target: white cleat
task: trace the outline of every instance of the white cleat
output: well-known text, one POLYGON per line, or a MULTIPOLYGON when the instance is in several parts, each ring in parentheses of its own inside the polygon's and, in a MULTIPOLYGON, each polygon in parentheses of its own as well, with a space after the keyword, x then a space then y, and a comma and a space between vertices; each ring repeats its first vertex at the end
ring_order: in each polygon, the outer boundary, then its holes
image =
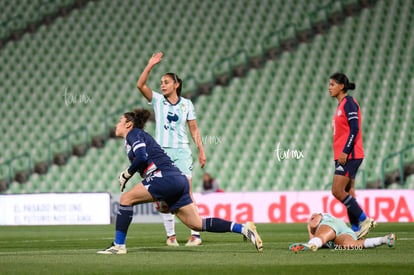
POLYGON ((201 237, 196 235, 191 235, 185 246, 191 247, 196 246, 200 246, 202 242, 201 237))
POLYGON ((168 237, 166 242, 167 246, 178 247, 179 245, 179 244, 176 239, 176 236, 174 235, 169 237, 168 237))
POLYGON ((97 254, 125 254, 127 253, 127 249, 126 249, 125 245, 117 245, 114 243, 112 243, 111 246, 110 246, 104 250, 98 251, 97 250, 97 254))
POLYGON ((361 239, 367 235, 372 229, 376 227, 377 222, 374 219, 367 217, 365 220, 360 223, 360 230, 356 232, 357 238, 358 240, 361 239))
POLYGON ((243 227, 242 233, 245 239, 249 239, 255 246, 258 252, 262 252, 263 250, 263 243, 256 229, 256 227, 254 223, 252 222, 247 222, 243 227))

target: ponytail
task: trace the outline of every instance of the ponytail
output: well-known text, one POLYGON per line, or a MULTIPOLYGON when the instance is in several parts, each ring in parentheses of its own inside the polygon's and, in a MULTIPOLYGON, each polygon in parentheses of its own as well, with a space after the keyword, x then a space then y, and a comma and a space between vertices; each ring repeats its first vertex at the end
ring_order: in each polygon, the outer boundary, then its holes
POLYGON ((143 129, 150 116, 151 115, 149 111, 145 109, 141 109, 138 108, 130 112, 123 113, 128 123, 129 121, 133 123, 133 128, 136 128, 143 129))
POLYGON ((332 74, 330 77, 330 79, 333 79, 336 83, 345 85, 344 86, 343 91, 346 92, 349 90, 354 90, 356 87, 355 83, 349 82, 349 80, 347 76, 345 74, 337 72, 337 73, 332 74))

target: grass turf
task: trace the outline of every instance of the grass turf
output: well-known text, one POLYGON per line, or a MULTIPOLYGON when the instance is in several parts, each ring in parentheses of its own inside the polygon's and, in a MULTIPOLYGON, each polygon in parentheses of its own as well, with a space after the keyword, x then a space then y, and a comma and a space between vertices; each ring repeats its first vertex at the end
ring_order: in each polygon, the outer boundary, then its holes
POLYGON ((259 254, 250 242, 243 243, 241 235, 229 233, 222 234, 202 233, 203 244, 199 247, 184 247, 190 231, 183 225, 177 222, 176 231, 181 247, 169 247, 165 245, 164 229, 162 224, 132 224, 127 238, 128 255, 97 255, 96 251, 105 248, 113 241, 114 225, 102 226, 40 226, 0 227, 0 274, 127 274, 277 274, 285 274, 293 272, 312 274, 414 274, 414 268, 414 223, 380 223, 370 235, 371 237, 382 236, 394 231, 397 236, 396 248, 390 248, 383 246, 374 249, 345 251, 324 249, 313 252, 291 253, 288 249, 289 243, 307 241, 307 233, 305 224, 258 224, 257 228, 264 242, 264 252, 259 254))

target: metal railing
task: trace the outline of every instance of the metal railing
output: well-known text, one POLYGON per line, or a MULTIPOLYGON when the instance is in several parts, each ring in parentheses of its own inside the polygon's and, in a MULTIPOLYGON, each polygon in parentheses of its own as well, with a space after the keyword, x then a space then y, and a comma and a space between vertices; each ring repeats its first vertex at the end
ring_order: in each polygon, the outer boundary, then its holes
MULTIPOLYGON (((217 75, 215 70, 224 63, 227 63, 226 75, 227 73, 229 84, 233 76, 234 65, 238 66, 242 65, 247 73, 249 68, 248 65, 248 55, 245 49, 239 49, 235 53, 221 59, 215 64, 210 69, 212 77, 211 83, 213 88, 215 85, 215 79, 217 75), (243 62, 240 64, 235 64, 234 59, 241 54, 243 58, 243 62)), ((294 45, 296 46, 298 42, 296 25, 293 23, 286 25, 280 29, 269 33, 263 38, 260 44, 261 46, 261 57, 264 61, 266 46, 270 39, 276 36, 276 48, 279 54, 282 49, 282 35, 291 28, 293 28, 293 36, 289 39, 293 39, 294 45)), ((339 3, 340 7, 340 13, 341 19, 344 19, 344 0, 332 0, 332 1, 308 13, 310 33, 313 34, 312 30, 315 23, 314 17, 319 12, 324 12, 324 17, 323 21, 325 24, 329 24, 329 12, 332 6, 333 5, 339 3)), ((70 158, 71 143, 70 139, 73 134, 83 131, 85 132, 85 140, 86 148, 88 148, 88 142, 89 134, 86 127, 82 127, 78 129, 51 141, 48 145, 48 155, 47 162, 49 167, 52 163, 52 145, 62 141, 62 140, 66 141, 66 156, 70 158)), ((23 154, 6 161, 0 165, 8 165, 8 179, 10 184, 12 177, 12 169, 11 164, 16 160, 24 157, 28 158, 28 172, 30 176, 31 159, 31 155, 28 151, 23 154)), ((18 15, 0 23, 1 30, 7 37, 14 28, 10 28, 10 24, 14 22, 17 24, 22 20, 21 16, 18 15)), ((199 83, 196 77, 190 75, 183 79, 193 82, 193 90, 184 90, 191 94, 194 101, 199 97, 198 90, 199 83)), ((39 9, 40 10, 46 9, 53 13, 57 11, 55 6, 51 7, 48 5, 54 5, 54 1, 43 2, 39 9)), ((111 115, 106 115, 104 122, 104 140, 106 141, 109 137, 109 123, 108 121, 111 115)), ((357 11, 361 8, 361 0, 355 0, 355 3, 357 11)), ((377 0, 370 0, 370 4, 374 4, 377 0)), ((121 112, 124 108, 121 109, 117 113, 121 112)), ((365 180, 365 171, 363 177, 365 180)), ((383 183, 384 181, 384 174, 383 176, 383 183)))
POLYGON ((297 32, 296 24, 292 23, 289 24, 287 24, 278 30, 271 32, 265 36, 262 40, 260 44, 261 50, 261 62, 264 63, 266 59, 266 50, 270 48, 274 49, 276 47, 272 46, 268 48, 269 42, 272 38, 276 37, 277 40, 276 45, 277 53, 281 55, 282 49, 282 40, 281 36, 286 33, 289 29, 293 29, 293 36, 292 38, 294 43, 295 49, 298 43, 297 32))
POLYGON ((80 132, 84 132, 84 139, 85 147, 86 151, 88 149, 89 135, 88 130, 86 126, 83 126, 75 130, 71 131, 64 135, 60 137, 56 138, 52 140, 48 143, 48 154, 47 161, 49 168, 52 164, 53 158, 53 153, 52 146, 62 141, 65 141, 66 143, 65 155, 68 160, 71 155, 72 144, 71 141, 71 137, 80 132))
POLYGON ((0 166, 2 166, 6 165, 8 170, 7 174, 7 178, 8 186, 10 185, 13 179, 13 171, 12 164, 16 161, 20 159, 26 159, 27 161, 27 172, 28 178, 30 178, 31 172, 31 163, 32 161, 31 154, 27 152, 22 153, 24 154, 19 155, 8 160, 0 164, 0 166))
POLYGON ((404 153, 414 148, 414 144, 411 144, 402 149, 401 150, 388 155, 382 160, 381 169, 381 174, 382 188, 384 189, 386 188, 385 183, 385 174, 386 176, 385 167, 386 163, 391 160, 397 157, 399 158, 399 162, 398 169, 400 177, 400 184, 404 186, 404 153))
POLYGON ((215 85, 215 80, 217 75, 216 70, 217 68, 221 66, 225 63, 227 64, 227 69, 225 70, 228 78, 228 84, 230 84, 231 80, 234 77, 233 72, 234 64, 238 65, 242 65, 247 74, 248 68, 248 55, 245 49, 239 49, 234 53, 228 56, 222 58, 215 63, 211 68, 211 75, 212 77, 211 84, 213 88, 215 85), (234 63, 234 59, 241 55, 244 61, 240 64, 234 63))

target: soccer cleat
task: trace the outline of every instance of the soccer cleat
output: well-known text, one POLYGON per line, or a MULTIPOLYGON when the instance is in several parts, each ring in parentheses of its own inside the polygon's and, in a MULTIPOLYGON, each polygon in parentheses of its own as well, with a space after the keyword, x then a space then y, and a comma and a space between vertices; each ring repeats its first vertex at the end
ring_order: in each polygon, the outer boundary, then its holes
POLYGON ((127 249, 126 249, 125 245, 117 245, 114 243, 112 243, 111 246, 110 246, 104 250, 98 251, 97 250, 97 254, 125 254, 127 253, 127 249))
POLYGON ((294 252, 297 253, 300 251, 317 251, 317 246, 313 244, 303 243, 294 243, 289 246, 289 250, 294 252))
POLYGON ((376 227, 377 222, 374 219, 367 217, 365 220, 360 223, 360 230, 356 232, 357 238, 358 240, 361 239, 369 233, 372 229, 376 227))
POLYGON ((395 247, 395 243, 396 237, 394 233, 391 233, 386 236, 387 240, 387 243, 388 247, 392 247, 391 248, 395 247))
POLYGON ((176 237, 174 234, 173 236, 167 237, 167 241, 166 242, 167 246, 178 247, 179 245, 179 244, 176 239, 176 237))
POLYGON ((190 246, 188 247, 197 246, 201 245, 202 241, 200 236, 198 235, 191 235, 185 246, 190 246))
POLYGON ((258 252, 262 252, 263 250, 263 243, 256 229, 256 227, 254 223, 252 222, 247 222, 243 227, 242 233, 244 237, 244 241, 245 240, 249 239, 255 246, 258 252))

